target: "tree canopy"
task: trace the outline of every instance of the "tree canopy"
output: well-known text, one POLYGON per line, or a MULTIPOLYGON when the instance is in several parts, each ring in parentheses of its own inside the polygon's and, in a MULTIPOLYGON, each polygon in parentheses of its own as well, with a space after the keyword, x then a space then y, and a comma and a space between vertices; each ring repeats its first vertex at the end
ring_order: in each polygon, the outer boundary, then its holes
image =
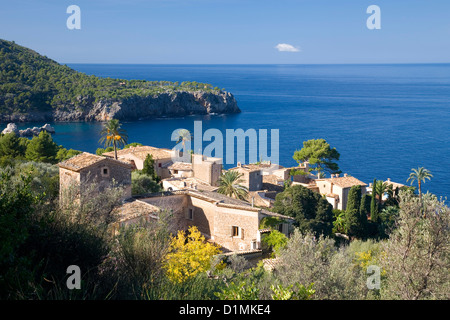
POLYGON ((302 231, 311 231, 320 234, 328 235, 331 234, 333 226, 333 216, 332 207, 330 203, 318 193, 312 191, 300 185, 296 185, 288 188, 277 195, 272 211, 295 218, 296 224, 302 231))
POLYGON ((293 157, 299 164, 308 161, 310 168, 310 172, 315 171, 320 176, 324 175, 324 171, 331 173, 340 173, 339 166, 335 161, 339 160, 340 156, 339 152, 328 144, 325 139, 314 139, 303 142, 303 148, 295 151, 293 157))

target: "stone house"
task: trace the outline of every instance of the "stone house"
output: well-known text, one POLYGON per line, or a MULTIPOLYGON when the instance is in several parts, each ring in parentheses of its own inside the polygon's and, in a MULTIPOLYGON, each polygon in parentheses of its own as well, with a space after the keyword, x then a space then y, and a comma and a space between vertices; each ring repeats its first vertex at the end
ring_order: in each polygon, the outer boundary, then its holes
POLYGON ((263 173, 260 166, 254 164, 242 165, 239 161, 236 167, 229 169, 229 171, 236 171, 242 174, 241 178, 242 182, 241 185, 246 187, 250 191, 255 191, 262 190, 263 184, 263 173))
POLYGON ((192 163, 193 177, 209 185, 214 186, 219 186, 219 179, 222 173, 222 159, 214 157, 208 157, 201 154, 192 154, 192 163))
POLYGON ((294 221, 293 218, 285 216, 252 206, 250 203, 225 196, 215 192, 186 190, 168 193, 163 196, 159 196, 144 198, 139 200, 160 208, 169 210, 173 213, 175 220, 174 224, 178 230, 187 230, 189 226, 196 226, 205 238, 218 244, 222 247, 224 251, 235 252, 250 252, 259 251, 261 247, 261 234, 266 230, 260 230, 259 226, 263 218, 268 216, 277 217, 283 220, 278 229, 288 237, 291 230, 291 226, 294 221))
POLYGON ((331 175, 331 178, 321 179, 316 179, 315 182, 320 194, 325 195, 329 203, 332 203, 333 209, 346 210, 348 198, 348 194, 352 186, 356 186, 357 185, 361 186, 362 195, 366 193, 366 188, 367 184, 353 177, 346 174, 339 178, 339 173, 335 175, 331 175))
POLYGON ((170 162, 165 165, 169 171, 171 176, 171 177, 182 178, 188 178, 193 177, 194 173, 193 172, 192 163, 180 162, 170 162))
MULTIPOLYGON (((132 163, 137 170, 142 170, 147 155, 151 154, 153 158, 154 162, 155 171, 158 176, 162 179, 170 177, 170 172, 168 167, 172 162, 172 158, 175 154, 173 150, 153 147, 149 146, 137 146, 119 150, 117 152, 117 156, 119 160, 124 160, 128 162, 132 163)), ((103 156, 110 158, 114 158, 114 151, 103 153, 103 156)))
POLYGON ((69 191, 72 190, 81 201, 85 193, 92 184, 96 184, 96 191, 100 192, 114 184, 124 188, 124 199, 131 197, 131 172, 133 167, 130 163, 84 152, 58 164, 59 168, 60 188, 60 198, 62 202, 69 191))

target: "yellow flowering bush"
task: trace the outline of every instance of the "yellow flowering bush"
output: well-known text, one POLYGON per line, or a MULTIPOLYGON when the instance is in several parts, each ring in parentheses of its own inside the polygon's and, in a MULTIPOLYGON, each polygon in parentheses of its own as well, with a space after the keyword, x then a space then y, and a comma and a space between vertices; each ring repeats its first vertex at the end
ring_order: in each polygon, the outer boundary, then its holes
POLYGON ((188 230, 188 235, 183 231, 179 231, 176 237, 172 237, 168 255, 167 253, 165 268, 168 276, 171 281, 181 283, 192 277, 193 277, 199 273, 204 272, 210 269, 212 257, 220 253, 221 252, 218 246, 214 244, 206 242, 205 238, 195 226, 191 226, 188 230))

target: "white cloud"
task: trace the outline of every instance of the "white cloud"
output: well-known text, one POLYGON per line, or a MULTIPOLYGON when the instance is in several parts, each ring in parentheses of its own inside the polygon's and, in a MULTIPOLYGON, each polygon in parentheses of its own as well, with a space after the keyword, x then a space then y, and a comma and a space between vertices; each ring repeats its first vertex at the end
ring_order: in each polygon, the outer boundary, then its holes
POLYGON ((300 48, 292 46, 292 45, 284 43, 281 43, 274 47, 279 51, 282 52, 300 52, 300 48))

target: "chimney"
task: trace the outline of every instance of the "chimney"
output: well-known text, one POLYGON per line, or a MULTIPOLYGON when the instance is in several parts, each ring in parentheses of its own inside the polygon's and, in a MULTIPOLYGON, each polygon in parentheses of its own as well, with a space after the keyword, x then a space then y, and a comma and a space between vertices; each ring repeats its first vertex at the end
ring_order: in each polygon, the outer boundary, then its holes
POLYGON ((387 178, 387 181, 390 182, 391 181, 390 178, 387 178))
POLYGON ((339 178, 339 174, 336 174, 335 177, 338 178, 339 178))
POLYGON ((331 178, 334 178, 336 176, 333 174, 331 174, 331 178))
POLYGON ((237 162, 237 167, 241 167, 242 166, 241 162, 237 162))
POLYGON ((345 172, 344 177, 347 177, 349 175, 346 173, 345 172))

